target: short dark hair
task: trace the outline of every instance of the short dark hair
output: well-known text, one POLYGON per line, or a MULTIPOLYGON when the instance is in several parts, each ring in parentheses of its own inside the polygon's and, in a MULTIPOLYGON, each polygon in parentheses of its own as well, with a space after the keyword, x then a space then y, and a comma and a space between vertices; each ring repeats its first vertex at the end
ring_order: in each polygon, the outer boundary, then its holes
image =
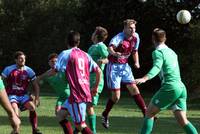
POLYGON ((54 59, 52 58, 57 58, 58 56, 58 54, 56 53, 51 53, 50 55, 49 53, 48 60, 54 59))
POLYGON ((67 42, 69 46, 74 47, 79 45, 80 43, 80 33, 76 31, 70 31, 67 37, 67 42))
POLYGON ((100 42, 103 41, 101 42, 105 41, 108 36, 108 32, 107 29, 104 28, 100 26, 97 26, 95 30, 95 35, 97 36, 97 40, 100 42))
POLYGON ((125 20, 124 20, 123 24, 124 22, 124 27, 125 27, 132 24, 136 24, 138 22, 133 19, 127 19, 125 20))
POLYGON ((157 28, 156 27, 153 31, 152 35, 153 35, 156 42, 162 42, 166 40, 166 33, 163 29, 157 28))
POLYGON ((22 55, 27 56, 23 53, 25 52, 19 51, 17 51, 15 52, 13 57, 15 58, 13 59, 16 59, 20 56, 22 55))

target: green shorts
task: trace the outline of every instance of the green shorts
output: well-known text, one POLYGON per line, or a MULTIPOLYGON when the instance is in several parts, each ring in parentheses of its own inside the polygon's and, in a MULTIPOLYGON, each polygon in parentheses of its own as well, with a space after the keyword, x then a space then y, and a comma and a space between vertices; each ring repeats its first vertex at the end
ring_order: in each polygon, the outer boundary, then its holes
POLYGON ((160 110, 171 109, 175 111, 175 110, 179 110, 186 111, 187 109, 186 102, 187 96, 187 92, 185 87, 183 83, 181 82, 175 82, 177 83, 164 84, 160 89, 153 97, 151 101, 151 103, 160 108, 160 110))
POLYGON ((4 89, 5 89, 2 79, 0 77, 0 91, 4 89))

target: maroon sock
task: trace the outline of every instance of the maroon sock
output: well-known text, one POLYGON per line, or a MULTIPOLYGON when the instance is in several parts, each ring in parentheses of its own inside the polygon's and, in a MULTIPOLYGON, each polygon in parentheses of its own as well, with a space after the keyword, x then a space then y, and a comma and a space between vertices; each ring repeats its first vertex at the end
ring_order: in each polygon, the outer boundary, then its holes
POLYGON ((115 103, 110 99, 107 101, 106 108, 103 113, 104 116, 108 116, 108 115, 112 108, 115 103))
POLYGON ((93 133, 89 127, 87 127, 83 128, 84 129, 80 132, 83 134, 93 134, 93 133))
POLYGON ((147 109, 144 101, 141 95, 139 94, 135 94, 137 95, 133 95, 133 97, 135 101, 138 106, 142 111, 142 112, 145 117, 146 109, 147 109))
POLYGON ((59 123, 63 129, 64 133, 65 134, 73 134, 73 130, 71 125, 69 121, 66 119, 63 120, 59 122, 59 123))
POLYGON ((29 114, 29 120, 32 126, 32 131, 35 131, 37 127, 38 123, 38 121, 36 111, 30 111, 29 114))

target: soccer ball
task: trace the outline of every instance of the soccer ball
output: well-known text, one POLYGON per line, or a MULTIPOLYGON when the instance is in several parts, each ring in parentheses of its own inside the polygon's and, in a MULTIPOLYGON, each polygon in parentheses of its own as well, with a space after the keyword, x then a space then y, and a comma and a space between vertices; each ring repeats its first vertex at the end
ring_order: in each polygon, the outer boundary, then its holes
POLYGON ((181 24, 186 24, 190 22, 191 18, 191 13, 187 10, 181 10, 177 13, 176 17, 177 21, 181 24))

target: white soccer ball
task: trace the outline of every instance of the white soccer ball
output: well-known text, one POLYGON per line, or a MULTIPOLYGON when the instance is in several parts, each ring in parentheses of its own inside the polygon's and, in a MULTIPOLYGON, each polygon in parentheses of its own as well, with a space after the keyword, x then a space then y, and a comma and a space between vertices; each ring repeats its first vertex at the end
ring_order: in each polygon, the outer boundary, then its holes
POLYGON ((181 10, 177 13, 176 17, 177 21, 181 24, 186 24, 190 22, 191 18, 191 13, 187 10, 181 10))

